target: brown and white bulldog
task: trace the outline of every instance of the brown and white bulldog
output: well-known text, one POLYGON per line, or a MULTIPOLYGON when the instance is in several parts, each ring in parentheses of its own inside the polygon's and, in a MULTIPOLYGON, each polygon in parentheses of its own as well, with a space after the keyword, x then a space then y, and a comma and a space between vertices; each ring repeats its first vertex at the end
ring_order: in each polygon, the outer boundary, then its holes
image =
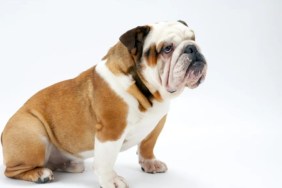
POLYGON ((203 80, 206 73, 206 62, 195 41, 194 33, 183 20, 174 22, 163 22, 145 26, 140 26, 128 31, 121 36, 119 41, 112 47, 100 63, 84 72, 74 79, 66 80, 41 90, 27 101, 8 122, 2 134, 2 140, 4 160, 6 167, 5 173, 7 177, 41 183, 45 183, 54 180, 52 171, 57 170, 69 172, 82 172, 84 168, 83 159, 94 156, 94 170, 98 178, 100 186, 104 188, 124 188, 128 186, 125 180, 116 174, 113 169, 118 153, 138 144, 139 162, 143 170, 148 173, 158 173, 167 171, 167 166, 156 158, 153 152, 156 141, 164 125, 169 107, 170 100, 181 93, 185 87, 196 88, 203 80))

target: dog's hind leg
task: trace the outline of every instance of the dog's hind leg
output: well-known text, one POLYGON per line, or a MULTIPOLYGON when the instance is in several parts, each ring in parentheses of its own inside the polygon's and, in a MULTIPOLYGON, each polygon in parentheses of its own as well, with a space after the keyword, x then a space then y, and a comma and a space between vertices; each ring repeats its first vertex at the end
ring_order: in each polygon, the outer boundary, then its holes
POLYGON ((73 173, 79 173, 83 172, 85 168, 84 165, 83 161, 65 161, 67 162, 63 163, 63 165, 59 170, 66 172, 73 173))
POLYGON ((6 166, 5 175, 10 178, 18 179, 40 183, 45 183, 53 180, 54 179, 52 171, 49 169, 44 167, 46 160, 46 143, 44 140, 47 136, 44 128, 40 121, 33 116, 25 114, 18 114, 11 118, 4 130, 2 135, 2 139, 4 162, 6 166))
POLYGON ((47 141, 49 148, 48 146, 47 152, 49 157, 48 158, 47 156, 48 160, 45 166, 54 171, 56 171, 74 173, 79 173, 83 172, 85 168, 84 165, 83 158, 80 158, 64 151, 57 149, 53 144, 48 141, 47 141))

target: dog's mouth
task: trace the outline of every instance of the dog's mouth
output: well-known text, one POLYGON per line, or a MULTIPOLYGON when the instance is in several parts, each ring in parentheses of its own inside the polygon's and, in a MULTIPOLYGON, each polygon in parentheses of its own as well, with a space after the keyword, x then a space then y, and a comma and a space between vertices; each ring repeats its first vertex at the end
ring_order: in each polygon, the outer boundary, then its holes
POLYGON ((199 52, 197 52, 192 58, 190 54, 185 53, 181 54, 174 64, 169 66, 171 66, 168 74, 166 88, 168 92, 173 93, 174 93, 181 90, 186 86, 192 89, 195 88, 203 82, 205 78, 207 66, 206 63, 204 56, 199 52))
POLYGON ((195 88, 203 82, 205 78, 206 74, 206 67, 207 67, 205 62, 201 61, 197 61, 193 63, 188 67, 187 72, 185 78, 185 85, 190 88, 192 89, 195 88))

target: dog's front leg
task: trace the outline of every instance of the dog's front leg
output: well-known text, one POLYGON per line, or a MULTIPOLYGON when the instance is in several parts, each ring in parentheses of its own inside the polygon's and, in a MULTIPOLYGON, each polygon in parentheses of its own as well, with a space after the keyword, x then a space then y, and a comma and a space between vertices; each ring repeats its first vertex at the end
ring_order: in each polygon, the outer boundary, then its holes
POLYGON ((161 161, 156 159, 153 150, 154 148, 159 135, 161 132, 163 128, 164 124, 166 120, 166 116, 164 116, 159 122, 155 128, 139 145, 139 150, 138 155, 139 153, 139 162, 143 171, 149 173, 162 173, 167 171, 167 167, 165 163, 161 161))
POLYGON ((126 182, 122 177, 117 175, 115 171, 113 170, 114 164, 117 158, 117 156, 120 151, 124 138, 119 138, 118 140, 114 141, 109 141, 101 142, 96 136, 95 139, 95 145, 94 166, 94 170, 98 178, 100 186, 103 188, 128 188, 128 186, 126 182))

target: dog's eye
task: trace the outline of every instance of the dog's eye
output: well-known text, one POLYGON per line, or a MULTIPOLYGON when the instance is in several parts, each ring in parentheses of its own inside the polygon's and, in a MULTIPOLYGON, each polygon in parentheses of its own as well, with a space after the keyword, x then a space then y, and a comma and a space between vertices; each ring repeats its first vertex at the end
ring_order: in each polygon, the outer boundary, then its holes
POLYGON ((166 46, 162 48, 162 52, 166 53, 166 54, 170 53, 173 49, 173 45, 169 45, 167 46, 166 46))

